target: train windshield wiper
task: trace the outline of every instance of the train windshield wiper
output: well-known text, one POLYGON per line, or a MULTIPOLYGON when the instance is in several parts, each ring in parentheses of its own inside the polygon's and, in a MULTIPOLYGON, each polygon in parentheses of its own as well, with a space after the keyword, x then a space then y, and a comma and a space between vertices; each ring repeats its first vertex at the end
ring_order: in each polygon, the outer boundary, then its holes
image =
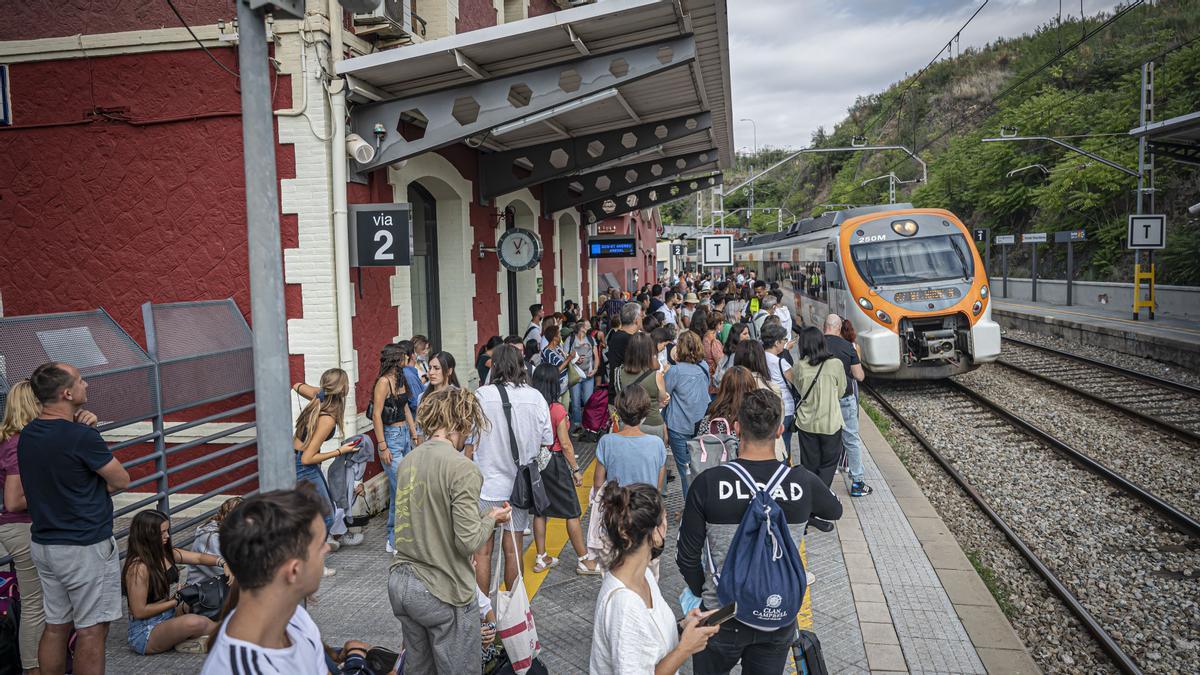
POLYGON ((970 278, 970 273, 963 253, 954 239, 950 241, 953 250, 961 266, 963 279, 968 281, 970 278))
POLYGON ((870 245, 863 245, 856 248, 862 249, 863 257, 862 273, 872 288, 877 288, 878 286, 870 270, 869 259, 869 249, 870 245))

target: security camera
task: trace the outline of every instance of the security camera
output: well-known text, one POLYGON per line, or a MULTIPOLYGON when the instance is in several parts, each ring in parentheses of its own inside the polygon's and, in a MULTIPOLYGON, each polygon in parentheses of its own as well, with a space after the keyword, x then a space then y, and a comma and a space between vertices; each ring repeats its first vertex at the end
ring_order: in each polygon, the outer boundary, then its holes
POLYGON ((356 134, 350 134, 346 136, 346 151, 351 156, 360 164, 365 164, 371 161, 374 157, 376 152, 374 147, 360 136, 356 134))
POLYGON ((1194 215, 1200 215, 1200 202, 1189 207, 1188 210, 1189 214, 1194 215))

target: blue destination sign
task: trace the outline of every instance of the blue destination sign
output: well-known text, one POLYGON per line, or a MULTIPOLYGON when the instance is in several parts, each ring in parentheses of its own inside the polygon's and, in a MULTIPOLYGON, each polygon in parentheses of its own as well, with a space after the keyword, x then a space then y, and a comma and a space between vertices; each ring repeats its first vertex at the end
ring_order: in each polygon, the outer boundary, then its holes
POLYGON ((634 237, 593 237, 588 240, 589 258, 601 258, 634 257, 636 253, 636 241, 634 237))
POLYGON ((1063 243, 1081 241, 1086 241, 1086 232, 1082 229, 1076 230, 1055 232, 1055 243, 1063 243))

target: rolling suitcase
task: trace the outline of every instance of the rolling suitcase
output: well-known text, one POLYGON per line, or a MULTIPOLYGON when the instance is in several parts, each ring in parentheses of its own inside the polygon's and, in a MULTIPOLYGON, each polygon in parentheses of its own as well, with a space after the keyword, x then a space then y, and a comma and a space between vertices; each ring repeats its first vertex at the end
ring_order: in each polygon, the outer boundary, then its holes
POLYGON ((828 675, 821 648, 820 642, 815 633, 805 630, 800 630, 792 645, 793 657, 795 661, 796 671, 799 675, 828 675))
POLYGON ((597 387, 584 406, 582 418, 582 427, 589 436, 589 440, 594 441, 610 429, 611 421, 608 404, 609 400, 609 395, 607 387, 597 387))

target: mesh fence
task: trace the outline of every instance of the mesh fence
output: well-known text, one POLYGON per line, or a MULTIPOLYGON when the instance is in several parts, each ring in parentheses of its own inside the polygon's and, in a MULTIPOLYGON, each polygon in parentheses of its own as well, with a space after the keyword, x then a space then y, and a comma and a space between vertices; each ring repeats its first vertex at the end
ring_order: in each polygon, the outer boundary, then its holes
POLYGON ((78 368, 88 383, 88 409, 95 413, 105 426, 117 426, 152 417, 156 413, 155 396, 157 384, 153 364, 144 351, 103 309, 93 311, 0 318, 0 410, 12 384, 31 375, 39 365, 52 361, 68 363, 78 368))
POLYGON ((196 405, 253 391, 253 360, 251 331, 234 302, 227 300, 150 305, 162 383, 164 414, 196 405))

